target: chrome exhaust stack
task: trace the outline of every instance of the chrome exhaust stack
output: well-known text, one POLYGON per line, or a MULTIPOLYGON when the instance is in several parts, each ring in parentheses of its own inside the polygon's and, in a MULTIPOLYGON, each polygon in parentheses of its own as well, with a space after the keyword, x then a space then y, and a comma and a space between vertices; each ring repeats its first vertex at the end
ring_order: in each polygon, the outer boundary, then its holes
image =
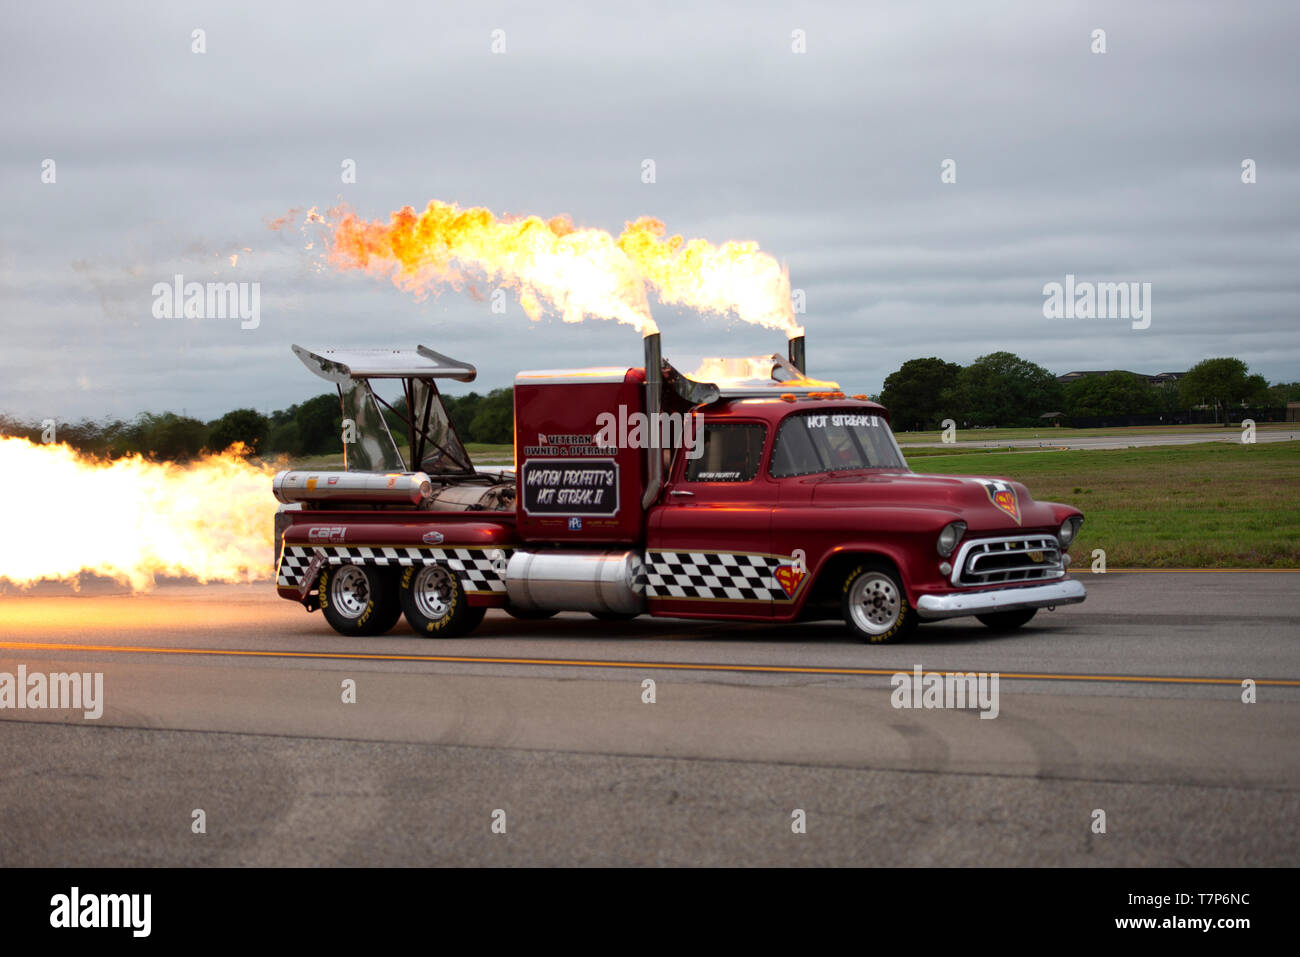
MULTIPOLYGON (((645 393, 645 412, 650 423, 659 423, 659 414, 662 410, 663 369, 660 334, 656 332, 644 337, 645 374, 646 378, 645 393)), ((662 486, 663 476, 662 450, 656 447, 658 443, 653 443, 651 448, 647 449, 647 480, 641 504, 643 509, 649 508, 657 499, 662 486)))

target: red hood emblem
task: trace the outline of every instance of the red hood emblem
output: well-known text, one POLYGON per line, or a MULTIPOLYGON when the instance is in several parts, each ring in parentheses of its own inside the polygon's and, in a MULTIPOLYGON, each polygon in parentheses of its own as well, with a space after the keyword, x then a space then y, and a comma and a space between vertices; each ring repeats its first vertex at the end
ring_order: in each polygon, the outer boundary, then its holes
POLYGON ((1010 483, 1000 480, 976 479, 984 488, 992 504, 1011 517, 1017 524, 1021 524, 1021 514, 1019 508, 1017 495, 1010 483))

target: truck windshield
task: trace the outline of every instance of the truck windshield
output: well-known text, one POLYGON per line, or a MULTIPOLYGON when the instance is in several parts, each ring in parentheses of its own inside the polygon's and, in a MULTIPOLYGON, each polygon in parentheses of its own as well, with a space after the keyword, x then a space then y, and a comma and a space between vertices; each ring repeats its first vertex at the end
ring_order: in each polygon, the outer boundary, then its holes
POLYGON ((894 441, 886 420, 881 416, 856 412, 797 413, 786 418, 778 431, 772 456, 770 474, 778 478, 826 472, 874 468, 890 468, 903 469, 907 467, 894 441))

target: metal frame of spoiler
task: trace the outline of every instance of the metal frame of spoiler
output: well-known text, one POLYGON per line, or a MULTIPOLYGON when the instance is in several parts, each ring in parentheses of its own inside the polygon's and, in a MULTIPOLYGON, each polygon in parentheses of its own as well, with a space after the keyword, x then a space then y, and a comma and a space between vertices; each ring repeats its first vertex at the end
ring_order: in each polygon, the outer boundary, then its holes
POLYGON ((308 369, 322 378, 335 383, 370 378, 448 378, 464 382, 474 381, 478 372, 473 365, 459 361, 421 345, 414 350, 368 349, 327 349, 315 352, 294 344, 292 350, 308 369))
MULTIPOLYGON (((465 476, 477 474, 450 418, 445 413, 435 379, 450 379, 463 382, 473 382, 478 374, 475 367, 420 345, 415 350, 389 349, 326 349, 315 352, 293 343, 292 350, 307 368, 320 377, 335 384, 339 394, 341 415, 348 417, 346 391, 349 396, 361 392, 373 408, 378 426, 387 440, 389 449, 376 446, 378 456, 390 456, 408 472, 423 469, 426 453, 435 450, 452 465, 451 469, 439 470, 465 476), (399 410, 374 391, 370 384, 371 379, 401 380, 405 411, 399 410), (404 459, 383 415, 384 408, 404 422, 410 442, 409 461, 404 459), (442 413, 448 434, 455 440, 447 448, 429 433, 435 402, 442 413)), ((349 471, 350 463, 346 441, 344 447, 344 469, 349 471)), ((363 469, 371 468, 370 456, 364 456, 363 469)))

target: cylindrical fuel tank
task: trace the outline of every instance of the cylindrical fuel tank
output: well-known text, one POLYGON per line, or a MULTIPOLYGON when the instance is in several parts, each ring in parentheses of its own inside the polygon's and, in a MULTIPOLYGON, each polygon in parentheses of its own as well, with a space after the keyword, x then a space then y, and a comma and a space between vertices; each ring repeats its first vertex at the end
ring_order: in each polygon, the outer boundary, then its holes
POLYGON ((645 609, 643 560, 637 552, 622 550, 590 551, 524 551, 513 552, 506 569, 506 589, 510 605, 529 610, 561 610, 637 614, 645 609))
POLYGON ((273 480, 273 492, 277 500, 283 503, 311 502, 419 505, 432 496, 432 486, 429 476, 424 472, 401 473, 352 472, 292 470, 279 472, 273 480))

